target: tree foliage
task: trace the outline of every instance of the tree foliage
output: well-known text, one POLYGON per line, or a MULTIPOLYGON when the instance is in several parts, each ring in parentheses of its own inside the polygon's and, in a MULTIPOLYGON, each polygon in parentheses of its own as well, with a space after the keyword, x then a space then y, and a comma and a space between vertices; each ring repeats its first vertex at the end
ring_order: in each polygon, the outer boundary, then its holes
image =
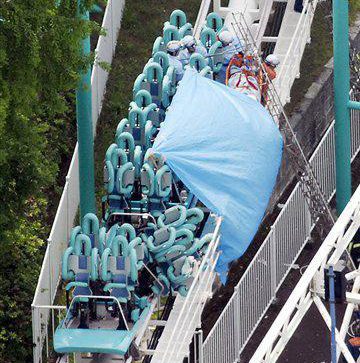
MULTIPOLYGON (((73 91, 76 87, 79 71, 85 69, 92 62, 92 57, 83 57, 79 49, 80 40, 99 28, 94 23, 82 20, 77 17, 77 3, 73 0, 5 0, 0 2, 0 217, 0 362, 31 362, 31 333, 30 326, 31 314, 30 305, 40 266, 42 242, 47 232, 42 226, 46 216, 46 198, 50 188, 55 182, 58 172, 58 166, 64 154, 68 153, 68 138, 75 139, 73 109, 73 91)), ((94 1, 88 0, 82 3, 82 10, 90 9, 94 1)))

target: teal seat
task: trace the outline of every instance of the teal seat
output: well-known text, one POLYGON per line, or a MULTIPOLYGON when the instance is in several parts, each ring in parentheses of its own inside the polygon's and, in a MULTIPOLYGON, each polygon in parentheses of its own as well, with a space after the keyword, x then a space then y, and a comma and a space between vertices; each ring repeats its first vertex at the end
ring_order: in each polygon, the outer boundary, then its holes
MULTIPOLYGON (((109 197, 108 197, 111 208, 120 209, 122 208, 122 198, 129 198, 133 192, 135 180, 135 168, 132 162, 128 161, 132 153, 134 154, 132 143, 130 149, 125 150, 116 144, 111 144, 108 149, 105 157, 104 174, 104 185, 109 197)), ((123 132, 119 137, 121 139, 125 133, 127 138, 128 133, 123 132)), ((125 147, 127 145, 121 145, 125 147)))
POLYGON ((145 126, 145 150, 146 150, 152 147, 155 137, 156 136, 158 131, 157 127, 154 126, 152 121, 148 120, 145 126))
POLYGON ((160 111, 158 107, 155 103, 151 103, 144 107, 139 107, 134 101, 130 105, 129 116, 129 120, 132 130, 132 134, 136 145, 141 145, 141 146, 145 145, 145 126, 147 121, 150 120, 157 125, 159 121, 159 113, 160 111))
POLYGON ((68 329, 62 325, 56 329, 54 337, 54 349, 57 353, 66 354, 80 352, 98 353, 123 355, 127 353, 131 342, 131 332, 124 330, 94 329, 68 329))
POLYGON ((99 248, 98 244, 99 236, 99 221, 96 215, 92 213, 87 213, 84 217, 82 223, 82 230, 90 239, 92 248, 96 247, 99 248))
POLYGON ((223 21, 221 17, 215 12, 211 12, 213 13, 208 14, 206 21, 206 25, 217 33, 221 31, 223 28, 223 21))
POLYGON ((132 133, 131 125, 128 119, 127 118, 123 118, 119 123, 116 130, 116 139, 121 133, 125 132, 132 133))
POLYGON ((167 251, 175 242, 176 236, 176 232, 175 228, 171 227, 166 227, 155 230, 153 236, 145 237, 145 242, 149 250, 152 254, 158 254, 158 253, 167 251))
POLYGON ((141 183, 141 189, 143 194, 149 198, 154 196, 155 190, 155 174, 153 169, 148 163, 144 163, 140 173, 141 183))
POLYGON ((91 248, 91 242, 90 237, 84 234, 77 234, 75 241, 74 246, 69 246, 65 251, 62 261, 62 280, 69 282, 66 287, 67 292, 73 289, 73 296, 82 295, 91 295, 92 293, 90 286, 90 281, 96 281, 98 277, 98 248, 91 248))
POLYGON ((126 303, 130 300, 132 291, 134 291, 138 276, 137 267, 137 261, 135 249, 130 247, 125 236, 117 235, 111 240, 111 246, 105 249, 101 257, 101 278, 106 284, 104 288, 104 292, 109 292, 111 296, 115 297, 120 303, 126 303))
POLYGON ((162 105, 165 109, 170 105, 172 98, 175 94, 176 90, 176 74, 174 66, 170 66, 167 71, 165 76, 164 76, 162 88, 162 97, 161 101, 162 105))
POLYGON ((191 251, 194 247, 193 245, 194 237, 193 233, 189 230, 185 228, 181 228, 176 230, 175 240, 172 246, 157 253, 156 253, 154 257, 156 261, 160 263, 165 262, 169 263, 177 259, 183 255, 190 255, 194 254, 187 251, 191 251))
POLYGON ((169 227, 179 227, 185 223, 186 219, 186 209, 185 207, 180 205, 176 205, 164 211, 164 213, 159 216, 157 220, 157 223, 160 228, 168 226, 169 227))
POLYGON ((168 278, 162 268, 158 267, 157 266, 156 271, 157 279, 153 284, 151 288, 154 294, 160 296, 165 296, 169 294, 170 290, 170 283, 168 278))
POLYGON ((167 45, 170 41, 179 40, 180 40, 181 37, 180 36, 179 30, 176 26, 169 24, 167 24, 165 23, 163 31, 163 40, 165 45, 167 45))
POLYGON ((184 228, 194 232, 197 228, 204 218, 204 213, 201 209, 196 207, 194 208, 186 209, 184 206, 178 205, 165 210, 157 219, 157 223, 159 227, 172 226, 176 228, 184 228))
MULTIPOLYGON (((130 330, 127 325, 122 329, 114 329, 104 328, 100 329, 82 328, 73 328, 70 323, 73 318, 71 310, 69 309, 65 318, 56 329, 54 336, 54 351, 61 354, 84 353, 89 353, 108 354, 120 356, 126 356, 135 337, 150 312, 150 305, 146 298, 135 298, 135 308, 132 314, 134 324, 130 330)), ((76 305, 79 301, 73 300, 72 305, 76 305)), ((95 300, 93 304, 97 304, 95 300)))
POLYGON ((204 218, 204 212, 199 208, 195 207, 186 210, 186 218, 184 223, 181 228, 186 228, 192 230, 190 231, 195 231, 204 218))
POLYGON ((104 173, 104 183, 105 189, 108 195, 108 199, 109 203, 111 209, 122 209, 124 206, 124 199, 129 198, 133 192, 135 180, 135 168, 132 162, 127 162, 127 157, 125 152, 122 149, 118 148, 115 151, 118 157, 117 161, 105 160, 104 173))
POLYGON ((152 55, 154 55, 158 52, 161 51, 165 51, 166 49, 166 45, 164 43, 163 37, 159 36, 159 38, 158 36, 154 42, 152 51, 152 55))
POLYGON ((153 56, 153 61, 157 63, 161 66, 163 70, 163 74, 166 74, 167 71, 169 66, 169 58, 166 52, 162 51, 157 51, 153 56))
POLYGON ((167 276, 173 291, 178 291, 181 296, 185 297, 194 279, 198 269, 199 263, 196 259, 191 256, 189 257, 183 256, 178 259, 174 261, 167 271, 167 276))
POLYGON ((200 239, 196 238, 186 251, 184 251, 183 255, 188 256, 193 256, 198 259, 202 257, 206 252, 209 245, 212 240, 213 236, 213 234, 209 233, 204 236, 200 239))
MULTIPOLYGON (((175 11, 174 9, 170 15, 170 19, 169 24, 172 24, 170 25, 174 26, 179 29, 187 23, 187 18, 185 12, 179 9, 176 9, 175 11)), ((165 25, 167 24, 166 22, 165 25)))
POLYGON ((172 177, 170 169, 165 163, 163 158, 161 156, 152 154, 147 152, 144 158, 144 163, 143 167, 141 171, 141 179, 142 193, 149 197, 153 197, 157 198, 161 200, 168 199, 171 193, 172 177))
POLYGON ((217 40, 216 36, 216 32, 212 29, 207 27, 204 27, 201 32, 200 36, 200 40, 207 50, 209 50, 213 44, 215 44, 217 40))
POLYGON ((124 150, 126 155, 127 155, 127 161, 131 162, 133 161, 134 155, 135 143, 133 135, 129 132, 123 132, 119 134, 116 134, 116 143, 120 149, 124 150))
POLYGON ((191 55, 189 62, 190 67, 198 71, 198 72, 202 71, 205 67, 207 67, 208 62, 207 61, 204 57, 204 56, 198 53, 195 53, 191 55))
POLYGON ((223 66, 223 64, 225 60, 223 53, 223 47, 221 41, 217 41, 210 47, 209 52, 210 60, 210 65, 214 73, 219 73, 223 66))

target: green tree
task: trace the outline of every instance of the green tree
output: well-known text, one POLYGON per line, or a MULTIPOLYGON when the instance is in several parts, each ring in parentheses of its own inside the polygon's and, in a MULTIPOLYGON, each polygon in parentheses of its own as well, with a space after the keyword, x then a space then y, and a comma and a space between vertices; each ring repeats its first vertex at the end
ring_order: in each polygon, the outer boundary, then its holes
MULTIPOLYGON (((77 19, 77 2, 73 0, 12 0, 0 2, 0 242, 0 362, 31 362, 31 316, 30 305, 40 266, 44 239, 49 231, 42 229, 43 222, 46 218, 46 192, 55 182, 58 172, 58 165, 68 144, 67 135, 75 139, 73 109, 73 91, 77 85, 79 71, 87 68, 93 57, 83 57, 79 49, 79 40, 99 29, 94 23, 77 19)), ((84 10, 90 9, 93 4, 93 0, 84 0, 82 4, 84 10)))

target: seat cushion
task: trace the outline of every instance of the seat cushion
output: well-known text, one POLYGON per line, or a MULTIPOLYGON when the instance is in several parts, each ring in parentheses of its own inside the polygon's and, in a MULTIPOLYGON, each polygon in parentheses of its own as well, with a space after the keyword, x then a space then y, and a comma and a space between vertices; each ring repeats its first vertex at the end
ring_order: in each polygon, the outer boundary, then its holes
POLYGON ((123 274, 118 274, 120 275, 115 275, 112 280, 112 281, 116 283, 120 283, 127 284, 127 277, 123 274))
POLYGON ((119 257, 116 257, 116 269, 119 270, 125 270, 125 257, 121 256, 117 256, 119 257))
POLYGON ((88 286, 86 287, 82 287, 79 286, 75 287, 75 288, 73 292, 73 296, 83 295, 87 296, 92 295, 92 293, 89 287, 88 286))
POLYGON ((125 288, 115 288, 111 290, 111 296, 113 296, 117 298, 121 298, 128 299, 130 296, 129 291, 125 288))
POLYGON ((75 276, 75 281, 78 282, 83 282, 88 283, 89 281, 89 273, 77 273, 75 276))

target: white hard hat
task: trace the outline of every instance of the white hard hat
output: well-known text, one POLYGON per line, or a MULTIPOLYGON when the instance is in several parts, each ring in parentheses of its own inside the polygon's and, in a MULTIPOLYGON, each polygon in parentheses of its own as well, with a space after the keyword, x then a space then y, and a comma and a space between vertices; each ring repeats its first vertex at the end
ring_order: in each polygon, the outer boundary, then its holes
POLYGON ((178 41, 174 40, 175 41, 169 41, 167 44, 166 48, 167 52, 171 54, 175 54, 180 51, 181 45, 182 44, 178 41))
POLYGON ((225 45, 227 45, 231 43, 234 39, 232 33, 228 31, 225 30, 221 32, 218 37, 221 42, 225 45))
POLYGON ((266 57, 265 62, 271 66, 275 67, 280 64, 280 61, 276 55, 272 54, 271 54, 266 57))
POLYGON ((191 35, 186 35, 182 40, 183 45, 187 48, 190 47, 194 47, 196 43, 195 38, 191 35))

